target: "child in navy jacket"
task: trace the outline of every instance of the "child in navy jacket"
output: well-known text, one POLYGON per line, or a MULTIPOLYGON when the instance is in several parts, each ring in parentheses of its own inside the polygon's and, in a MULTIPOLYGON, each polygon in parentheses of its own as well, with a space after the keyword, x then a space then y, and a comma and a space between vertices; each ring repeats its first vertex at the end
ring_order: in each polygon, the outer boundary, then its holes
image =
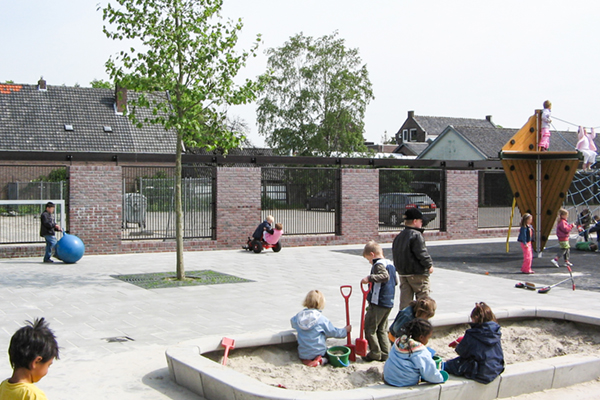
POLYGON ((471 328, 466 331, 464 336, 456 348, 459 357, 449 360, 445 364, 444 370, 451 374, 468 378, 484 384, 490 383, 500 374, 504 371, 504 359, 501 344, 501 330, 491 309, 487 304, 481 302, 477 303, 471 314, 471 328))
POLYGON ((388 318, 393 306, 395 291, 395 286, 397 285, 396 272, 395 268, 392 262, 384 258, 383 251, 379 244, 371 240, 365 246, 363 252, 363 257, 368 260, 372 267, 369 275, 368 275, 361 280, 361 285, 371 283, 372 285, 367 296, 367 300, 369 304, 364 321, 364 329, 365 337, 369 345, 369 351, 363 359, 367 361, 386 361, 389 355, 390 343, 387 336, 388 330, 388 318))

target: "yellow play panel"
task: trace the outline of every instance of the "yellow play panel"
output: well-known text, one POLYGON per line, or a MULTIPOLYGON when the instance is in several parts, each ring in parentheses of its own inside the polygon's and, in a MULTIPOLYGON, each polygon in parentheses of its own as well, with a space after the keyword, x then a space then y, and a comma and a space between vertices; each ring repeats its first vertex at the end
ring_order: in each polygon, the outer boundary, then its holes
POLYGON ((536 114, 529 118, 528 122, 503 146, 500 156, 503 167, 521 214, 529 213, 533 215, 533 225, 536 229, 536 237, 539 243, 534 243, 534 248, 538 251, 543 250, 556 220, 558 211, 566 199, 567 193, 579 163, 579 153, 575 151, 560 152, 544 151, 538 151, 537 145, 540 132, 541 120, 541 110, 536 110, 536 114))

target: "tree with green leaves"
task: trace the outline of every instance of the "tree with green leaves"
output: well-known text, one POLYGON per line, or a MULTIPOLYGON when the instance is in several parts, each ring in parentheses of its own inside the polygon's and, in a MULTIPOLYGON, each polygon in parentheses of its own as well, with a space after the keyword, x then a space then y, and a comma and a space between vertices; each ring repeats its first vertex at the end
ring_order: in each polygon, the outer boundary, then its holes
POLYGON ((334 155, 347 155, 358 152, 366 152, 363 135, 364 131, 364 117, 367 105, 374 97, 366 66, 362 62, 357 49, 350 49, 345 46, 345 42, 335 33, 318 38, 306 37, 301 33, 292 37, 281 47, 267 50, 269 73, 264 75, 265 86, 260 98, 257 113, 257 120, 260 134, 266 136, 266 143, 282 154, 329 156, 334 155))
POLYGON ((103 10, 104 32, 109 39, 128 41, 127 49, 107 61, 106 68, 110 76, 119 86, 135 90, 136 95, 129 98, 127 108, 129 116, 137 126, 153 123, 160 124, 177 135, 176 153, 175 194, 177 265, 177 276, 179 280, 185 279, 183 259, 183 224, 181 170, 181 157, 184 144, 195 147, 223 150, 238 147, 243 138, 228 129, 226 114, 228 106, 254 101, 259 88, 257 82, 249 80, 240 85, 233 83, 236 76, 250 55, 254 55, 260 40, 259 34, 250 52, 235 49, 242 26, 241 20, 223 22, 220 13, 223 0, 112 0, 118 4, 115 8, 109 3, 103 10), (140 108, 150 109, 152 117, 138 117, 135 111, 140 108))
POLYGON ((114 87, 114 83, 110 83, 112 82, 102 80, 95 79, 91 81, 90 84, 92 88, 98 88, 113 89, 114 87))

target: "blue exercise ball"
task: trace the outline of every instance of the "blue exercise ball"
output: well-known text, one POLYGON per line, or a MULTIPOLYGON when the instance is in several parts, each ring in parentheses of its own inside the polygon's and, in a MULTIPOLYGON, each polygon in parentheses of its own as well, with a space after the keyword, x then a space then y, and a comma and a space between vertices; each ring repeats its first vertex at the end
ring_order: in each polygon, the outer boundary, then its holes
POLYGON ((82 258, 85 251, 85 247, 81 239, 74 235, 64 233, 62 238, 58 242, 55 249, 57 256, 65 263, 75 263, 82 258))

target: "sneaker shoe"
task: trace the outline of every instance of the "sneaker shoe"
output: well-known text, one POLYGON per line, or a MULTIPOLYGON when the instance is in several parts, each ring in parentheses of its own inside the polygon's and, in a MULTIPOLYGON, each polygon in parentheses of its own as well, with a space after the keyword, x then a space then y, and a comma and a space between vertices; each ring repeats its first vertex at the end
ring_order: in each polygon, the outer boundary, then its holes
POLYGON ((42 261, 45 263, 54 263, 54 261, 50 259, 46 259, 42 261))
POLYGON ((560 268, 560 265, 558 263, 556 259, 552 259, 550 260, 553 265, 558 268, 560 268))
POLYGON ((574 265, 568 261, 566 261, 565 264, 566 266, 571 267, 574 265))

